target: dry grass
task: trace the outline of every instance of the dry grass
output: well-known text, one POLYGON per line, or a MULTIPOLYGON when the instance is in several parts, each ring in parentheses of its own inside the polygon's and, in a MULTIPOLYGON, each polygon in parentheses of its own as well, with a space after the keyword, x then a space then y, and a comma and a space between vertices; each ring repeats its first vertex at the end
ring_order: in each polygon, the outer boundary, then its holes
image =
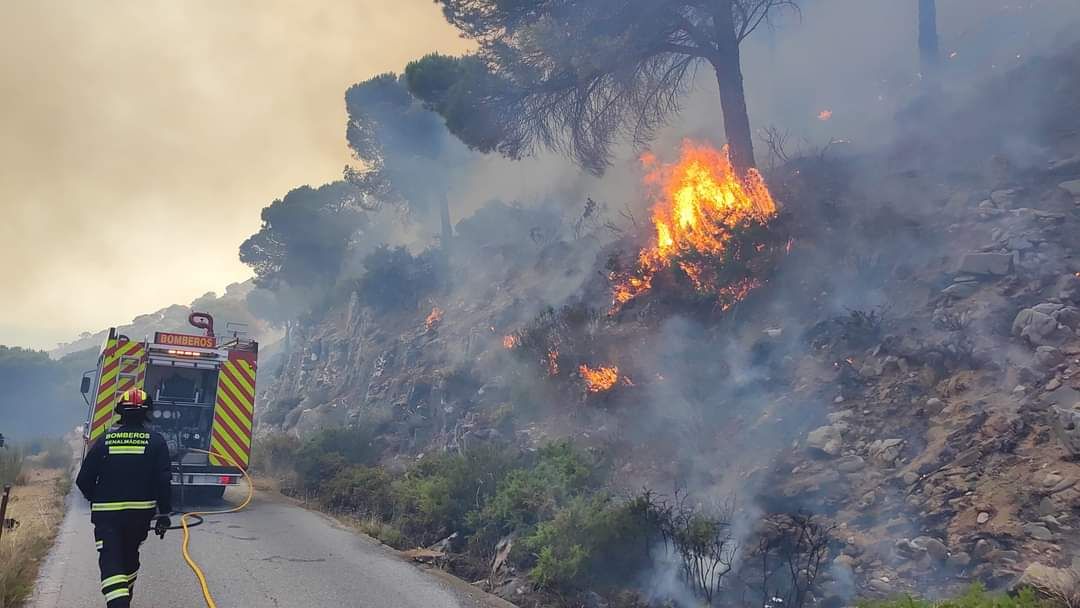
POLYGON ((17 529, 4 531, 0 544, 0 608, 15 608, 32 592, 40 564, 46 554, 59 527, 63 514, 63 499, 70 485, 70 474, 64 469, 37 469, 28 471, 25 485, 16 486, 13 490, 7 517, 16 519, 19 523, 17 529))
POLYGON ((25 480, 22 476, 22 472, 24 468, 25 456, 22 450, 19 446, 6 447, 0 450, 0 486, 4 485, 13 484, 21 485, 25 480))
POLYGON ((1041 595, 1045 597, 1054 605, 1063 608, 1080 608, 1080 570, 1075 569, 1059 569, 1037 565, 1029 567, 1024 576, 1023 582, 1030 585, 1041 595))
POLYGON ((352 522, 362 533, 377 540, 382 543, 397 549, 403 548, 403 534, 395 527, 374 517, 367 517, 352 522))

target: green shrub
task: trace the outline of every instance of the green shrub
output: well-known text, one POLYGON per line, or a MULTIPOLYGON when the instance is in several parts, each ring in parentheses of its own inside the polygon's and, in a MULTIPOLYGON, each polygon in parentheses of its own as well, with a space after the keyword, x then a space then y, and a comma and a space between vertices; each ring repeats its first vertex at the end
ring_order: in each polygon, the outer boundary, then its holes
POLYGON ((858 602, 857 607, 862 608, 1050 608, 1052 604, 1040 599, 1033 589, 1023 588, 1015 595, 996 593, 988 593, 980 584, 973 584, 963 595, 940 601, 933 601, 909 596, 905 597, 886 600, 866 600, 858 602))
POLYGON ((520 563, 526 566, 531 559, 536 559, 529 576, 538 587, 566 591, 625 581, 648 562, 647 540, 652 534, 649 521, 643 517, 635 502, 618 502, 607 494, 600 493, 589 496, 579 496, 572 499, 549 520, 540 522, 531 533, 523 537, 520 544, 522 548, 515 556, 520 563))
POLYGON ((551 443, 540 449, 531 465, 511 471, 503 478, 496 493, 473 518, 473 528, 487 532, 485 536, 500 535, 532 526, 538 522, 553 517, 556 510, 570 498, 578 495, 593 485, 596 476, 595 465, 567 441, 551 443))
POLYGON ((518 456, 501 446, 483 445, 471 449, 462 455, 444 454, 423 459, 394 484, 394 496, 398 507, 399 525, 405 535, 422 543, 436 541, 456 531, 466 534, 472 531, 470 513, 482 508, 495 492, 499 483, 515 464, 518 456))
POLYGON ((351 464, 342 469, 321 488, 318 499, 320 505, 329 511, 348 513, 365 517, 386 519, 392 516, 394 507, 394 498, 391 490, 392 478, 384 469, 351 464))
POLYGON ((294 468, 296 456, 301 444, 299 440, 294 436, 283 433, 274 433, 260 436, 255 439, 252 454, 251 468, 259 474, 281 479, 295 472, 294 468))
POLYGON ((297 474, 297 487, 309 495, 317 496, 326 485, 328 481, 336 476, 350 464, 345 459, 339 452, 331 452, 305 451, 301 449, 295 464, 295 470, 297 474))
POLYGON ((299 477, 300 486, 310 492, 318 489, 341 472, 348 465, 374 465, 380 454, 373 441, 377 430, 376 425, 363 425, 355 427, 327 429, 316 433, 305 441, 296 452, 294 469, 299 477))

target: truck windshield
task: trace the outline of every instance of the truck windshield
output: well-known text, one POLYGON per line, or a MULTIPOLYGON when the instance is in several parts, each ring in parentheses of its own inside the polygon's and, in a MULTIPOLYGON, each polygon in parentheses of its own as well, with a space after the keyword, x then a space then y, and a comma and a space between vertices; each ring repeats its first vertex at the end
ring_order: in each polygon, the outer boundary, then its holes
POLYGON ((218 371, 214 370, 150 366, 147 371, 145 387, 155 402, 167 402, 179 404, 189 404, 212 405, 215 397, 218 371))

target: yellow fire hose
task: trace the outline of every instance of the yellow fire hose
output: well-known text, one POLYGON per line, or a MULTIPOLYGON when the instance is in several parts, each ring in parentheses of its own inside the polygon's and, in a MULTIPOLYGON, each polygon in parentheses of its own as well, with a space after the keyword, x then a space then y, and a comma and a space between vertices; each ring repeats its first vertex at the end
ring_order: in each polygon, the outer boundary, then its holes
POLYGON ((221 453, 195 449, 188 450, 215 456, 224 460, 240 470, 246 480, 248 489, 246 498, 237 506, 226 510, 210 511, 196 511, 183 513, 180 517, 180 522, 183 532, 182 553, 185 560, 197 578, 206 604, 208 608, 218 608, 208 587, 205 575, 189 553, 190 534, 187 519, 189 517, 201 518, 205 516, 235 513, 245 508, 252 500, 254 493, 254 484, 247 470, 239 465, 235 460, 221 453))

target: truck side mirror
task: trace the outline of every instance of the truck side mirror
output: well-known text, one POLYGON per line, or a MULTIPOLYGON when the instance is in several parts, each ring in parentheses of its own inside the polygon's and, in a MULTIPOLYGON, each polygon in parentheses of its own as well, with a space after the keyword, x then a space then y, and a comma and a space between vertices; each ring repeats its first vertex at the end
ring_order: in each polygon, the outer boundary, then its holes
POLYGON ((80 392, 85 395, 90 392, 91 384, 91 377, 85 376, 81 378, 80 392))

